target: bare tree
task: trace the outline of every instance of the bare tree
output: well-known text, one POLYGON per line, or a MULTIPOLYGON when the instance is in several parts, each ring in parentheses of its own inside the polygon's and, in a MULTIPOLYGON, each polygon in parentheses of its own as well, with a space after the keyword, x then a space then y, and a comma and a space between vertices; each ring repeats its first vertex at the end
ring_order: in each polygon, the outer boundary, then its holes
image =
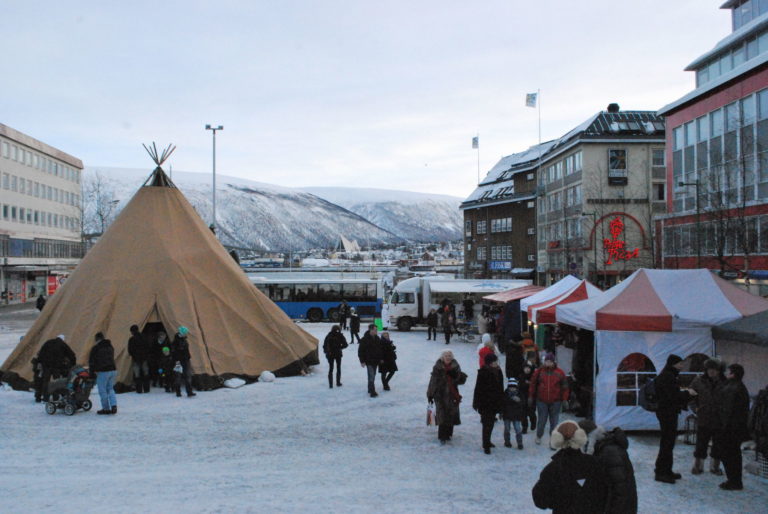
POLYGON ((119 202, 115 195, 114 185, 97 169, 93 174, 86 175, 83 179, 83 197, 81 222, 83 234, 103 234, 114 219, 116 207, 119 202))

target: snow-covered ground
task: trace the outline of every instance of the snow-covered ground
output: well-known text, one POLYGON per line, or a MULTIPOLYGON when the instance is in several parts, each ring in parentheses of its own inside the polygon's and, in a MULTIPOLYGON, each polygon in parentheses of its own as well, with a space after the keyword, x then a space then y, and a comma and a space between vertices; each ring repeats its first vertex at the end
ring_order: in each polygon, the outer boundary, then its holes
MULTIPOLYGON (((490 457, 481 452, 479 416, 470 408, 477 363, 474 344, 451 343, 450 347, 470 377, 463 389, 462 425, 457 427, 452 445, 439 446, 435 428, 425 426, 426 390, 430 370, 445 344, 427 340, 423 331, 407 333, 393 332, 400 370, 391 382, 392 390, 372 400, 366 393, 365 374, 356 359, 357 344, 350 346, 343 361, 343 388, 328 389, 325 361, 309 375, 198 394, 197 398, 176 398, 155 388, 150 395, 124 394, 118 396, 119 412, 115 417, 79 412, 74 416, 47 415, 31 394, 0 389, 0 512, 76 512, 100 510, 119 512, 536 512, 529 491, 552 453, 545 445, 535 446, 532 433, 525 436, 525 450, 503 448, 501 424, 493 431, 497 448, 490 457)), ((676 467, 684 476, 675 486, 653 482, 652 471, 657 448, 656 436, 631 437, 630 453, 637 476, 640 512, 767 512, 768 482, 745 473, 745 491, 723 493, 716 486, 723 479, 707 473, 696 478, 690 474, 692 447, 678 443, 675 452, 676 467)), ((0 311, 0 363, 4 360, 37 315, 30 309, 16 312, 0 311)), ((329 324, 302 324, 305 329, 322 339, 329 328, 329 324)), ((99 405, 95 388, 92 400, 99 405)))

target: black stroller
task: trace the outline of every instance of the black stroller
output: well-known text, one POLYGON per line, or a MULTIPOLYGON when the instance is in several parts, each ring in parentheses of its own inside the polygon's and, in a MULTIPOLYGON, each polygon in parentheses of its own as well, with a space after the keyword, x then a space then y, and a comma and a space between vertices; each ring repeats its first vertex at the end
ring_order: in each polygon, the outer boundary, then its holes
POLYGON ((58 379, 49 384, 49 389, 51 393, 51 400, 46 403, 45 410, 48 414, 53 415, 59 409, 63 409, 65 414, 69 416, 74 415, 77 410, 89 411, 92 407, 92 403, 89 398, 91 390, 95 382, 88 370, 81 367, 76 366, 71 369, 67 378, 58 379))

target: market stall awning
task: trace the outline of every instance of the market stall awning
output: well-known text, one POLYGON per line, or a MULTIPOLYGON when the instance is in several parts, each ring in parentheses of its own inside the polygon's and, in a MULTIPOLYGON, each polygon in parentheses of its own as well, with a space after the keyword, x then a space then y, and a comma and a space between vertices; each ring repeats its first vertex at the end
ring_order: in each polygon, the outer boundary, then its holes
POLYGON ((497 302, 504 303, 529 297, 544 289, 545 288, 541 286, 530 285, 509 290, 483 297, 482 299, 497 302))
POLYGON ((531 305, 527 309, 529 320, 536 324, 552 324, 556 323, 556 309, 557 305, 563 305, 587 299, 602 294, 601 290, 587 281, 583 280, 570 290, 555 298, 547 301, 531 305))
POLYGON ((717 326, 747 316, 768 310, 768 301, 745 291, 705 269, 683 270, 669 270, 639 269, 622 282, 600 295, 586 300, 557 306, 556 311, 557 321, 590 330, 631 331, 655 331, 668 332, 673 330, 717 326))
POLYGON ((531 305, 547 301, 560 296, 578 285, 581 280, 571 275, 567 275, 567 276, 539 292, 522 300, 520 306, 522 310, 526 310, 531 305))

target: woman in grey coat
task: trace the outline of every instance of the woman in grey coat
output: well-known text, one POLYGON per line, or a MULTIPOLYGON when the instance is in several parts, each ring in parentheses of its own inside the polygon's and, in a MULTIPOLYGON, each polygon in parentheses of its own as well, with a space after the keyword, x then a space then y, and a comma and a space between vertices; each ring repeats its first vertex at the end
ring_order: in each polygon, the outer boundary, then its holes
POLYGON ((458 386, 465 384, 467 376, 462 372, 459 363, 455 360, 452 351, 444 351, 433 367, 427 393, 428 402, 435 404, 435 420, 438 427, 438 437, 442 445, 452 438, 454 426, 461 424, 460 415, 460 403, 462 398, 458 390, 458 386))

